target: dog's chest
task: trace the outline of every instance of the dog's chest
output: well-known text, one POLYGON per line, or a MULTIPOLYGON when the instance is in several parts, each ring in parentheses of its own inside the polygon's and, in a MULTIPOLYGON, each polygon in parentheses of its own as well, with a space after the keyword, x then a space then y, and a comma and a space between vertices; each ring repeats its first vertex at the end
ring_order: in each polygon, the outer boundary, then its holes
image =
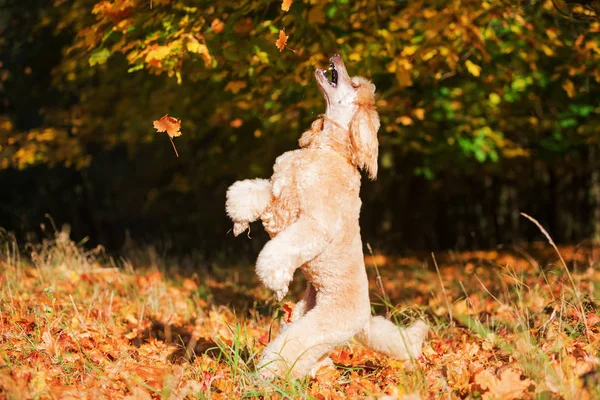
POLYGON ((298 183, 297 170, 299 167, 293 156, 298 151, 293 151, 285 153, 277 159, 274 168, 274 173, 271 180, 273 200, 270 206, 267 210, 261 217, 265 229, 271 237, 275 236, 289 225, 296 221, 299 215, 301 209, 298 183))

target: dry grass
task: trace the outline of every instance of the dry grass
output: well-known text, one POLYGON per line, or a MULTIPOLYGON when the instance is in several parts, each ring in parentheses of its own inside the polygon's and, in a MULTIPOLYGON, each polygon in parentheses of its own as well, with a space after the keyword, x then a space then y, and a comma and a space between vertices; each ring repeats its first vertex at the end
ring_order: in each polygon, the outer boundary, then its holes
MULTIPOLYGON (((417 317, 425 318, 433 328, 421 358, 412 362, 399 362, 368 350, 353 342, 339 347, 331 354, 337 367, 322 368, 315 379, 262 382, 255 372, 254 361, 272 334, 276 334, 281 308, 256 281, 251 266, 214 266, 210 272, 200 265, 183 271, 154 256, 149 263, 113 261, 100 250, 86 251, 71 241, 66 232, 58 232, 53 239, 21 251, 6 233, 0 244, 0 397, 16 399, 37 398, 252 398, 433 398, 508 399, 512 398, 567 399, 599 398, 600 369, 599 364, 600 322, 598 295, 600 288, 599 251, 591 249, 557 248, 570 266, 577 266, 569 275, 554 253, 540 250, 536 256, 518 257, 511 253, 481 252, 438 255, 439 272, 430 257, 399 259, 371 256, 368 261, 375 312, 388 312, 402 326, 417 317), (382 279, 376 280, 375 261, 382 279)), ((298 299, 302 284, 297 281, 288 299, 298 299)))

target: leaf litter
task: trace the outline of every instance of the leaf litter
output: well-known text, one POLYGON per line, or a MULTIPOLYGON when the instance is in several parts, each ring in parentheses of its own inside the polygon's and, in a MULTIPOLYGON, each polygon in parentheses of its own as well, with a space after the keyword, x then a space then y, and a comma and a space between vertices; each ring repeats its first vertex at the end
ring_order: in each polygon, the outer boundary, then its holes
MULTIPOLYGON (((281 317, 289 322, 293 312, 293 303, 277 304, 254 276, 252 266, 221 266, 209 271, 166 270, 145 261, 124 261, 118 266, 99 250, 85 250, 72 243, 63 231, 56 236, 22 255, 3 251, 0 255, 1 282, 0 293, 0 396, 11 398, 211 398, 279 398, 482 399, 598 399, 600 325, 597 290, 600 286, 599 249, 564 247, 559 249, 572 270, 577 296, 556 257, 541 244, 530 248, 540 265, 509 251, 468 252, 436 255, 439 275, 425 254, 399 258, 379 255, 367 257, 374 311, 382 313, 389 309, 394 320, 401 326, 422 317, 433 327, 419 359, 404 362, 388 358, 351 341, 330 352, 332 363, 321 367, 315 377, 299 381, 280 379, 270 383, 261 381, 255 371, 255 361, 267 342, 277 334, 281 317), (372 259, 376 258, 389 303, 377 297, 380 291, 376 284, 372 259), (587 315, 587 327, 575 301, 578 295, 587 315)), ((303 282, 294 282, 289 300, 300 299, 303 282)))

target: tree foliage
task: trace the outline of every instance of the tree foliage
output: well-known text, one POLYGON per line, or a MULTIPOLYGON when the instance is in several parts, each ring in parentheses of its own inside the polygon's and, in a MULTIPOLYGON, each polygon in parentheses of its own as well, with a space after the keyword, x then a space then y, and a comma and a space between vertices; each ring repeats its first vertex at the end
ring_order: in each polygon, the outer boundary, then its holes
MULTIPOLYGON (((75 1, 54 0, 54 9, 44 11, 39 22, 53 27, 56 32, 73 31, 73 42, 64 49, 61 62, 54 72, 54 86, 78 98, 65 115, 46 117, 46 129, 24 133, 12 131, 8 120, 3 126, 8 143, 3 164, 21 167, 37 162, 59 161, 84 166, 89 161, 86 141, 112 145, 123 142, 131 145, 155 139, 147 127, 150 116, 165 110, 185 110, 187 128, 198 138, 215 128, 226 141, 241 135, 269 136, 300 131, 322 104, 311 77, 315 67, 327 65, 326 59, 332 51, 340 51, 349 61, 352 72, 366 74, 378 84, 380 112, 383 120, 384 166, 392 162, 398 151, 423 154, 423 166, 417 171, 428 175, 460 160, 464 164, 495 162, 501 158, 530 157, 533 150, 546 153, 563 152, 581 143, 596 143, 599 132, 597 95, 600 79, 600 22, 565 20, 552 1, 511 2, 448 1, 382 2, 314 1, 294 2, 285 13, 278 2, 244 1, 173 1, 169 0, 75 1), (283 28, 289 37, 288 50, 280 53, 273 44, 283 28), (178 86, 149 78, 147 74, 171 77, 178 86)), ((581 7, 580 13, 594 13, 581 7)))

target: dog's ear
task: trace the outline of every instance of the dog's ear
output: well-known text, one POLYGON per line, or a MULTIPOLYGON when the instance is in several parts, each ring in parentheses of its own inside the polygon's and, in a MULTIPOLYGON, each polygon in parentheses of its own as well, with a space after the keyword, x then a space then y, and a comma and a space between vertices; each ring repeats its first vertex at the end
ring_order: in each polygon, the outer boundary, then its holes
POLYGON ((304 147, 308 146, 314 139, 317 136, 322 132, 324 125, 324 119, 320 118, 312 122, 311 128, 303 133, 299 140, 299 146, 304 147))
POLYGON ((357 106, 357 110, 349 126, 351 143, 353 151, 352 158, 353 163, 362 169, 366 170, 371 180, 376 179, 378 168, 378 145, 377 132, 380 126, 379 116, 376 110, 374 98, 375 86, 366 80, 361 78, 357 79, 355 84, 359 85, 357 99, 355 103, 357 106))

